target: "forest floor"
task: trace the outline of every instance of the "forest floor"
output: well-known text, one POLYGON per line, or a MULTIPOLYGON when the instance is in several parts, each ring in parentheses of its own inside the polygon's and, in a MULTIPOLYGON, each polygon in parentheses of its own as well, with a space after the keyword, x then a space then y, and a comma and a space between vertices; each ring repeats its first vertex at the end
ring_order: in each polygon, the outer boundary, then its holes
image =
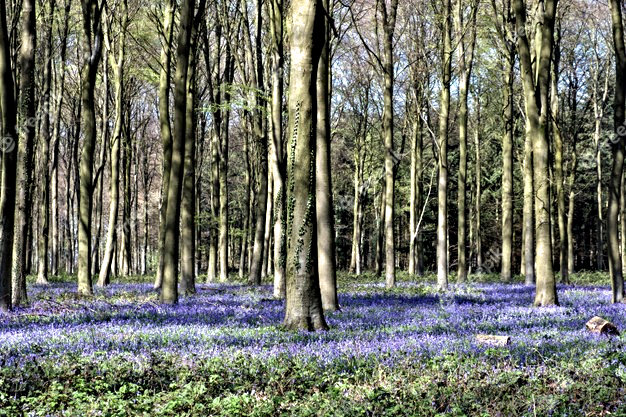
POLYGON ((177 306, 160 305, 146 278, 128 279, 96 292, 94 298, 77 298, 73 277, 60 278, 48 286, 28 285, 30 305, 0 316, 0 416, 384 416, 465 416, 626 415, 626 305, 611 305, 607 274, 579 273, 572 278, 576 285, 558 285, 560 307, 532 308, 534 288, 519 283, 501 284, 491 276, 471 277, 474 282, 452 285, 448 293, 438 293, 432 276, 414 280, 401 274, 397 288, 387 291, 381 279, 368 275, 339 277, 341 311, 326 314, 331 331, 315 333, 282 331, 283 302, 272 299, 271 286, 251 287, 238 283, 197 285, 198 294, 182 298, 177 306), (592 334, 585 329, 585 322, 597 314, 612 322, 624 333, 618 337, 592 334), (502 348, 477 344, 476 334, 509 335, 512 343, 502 348))

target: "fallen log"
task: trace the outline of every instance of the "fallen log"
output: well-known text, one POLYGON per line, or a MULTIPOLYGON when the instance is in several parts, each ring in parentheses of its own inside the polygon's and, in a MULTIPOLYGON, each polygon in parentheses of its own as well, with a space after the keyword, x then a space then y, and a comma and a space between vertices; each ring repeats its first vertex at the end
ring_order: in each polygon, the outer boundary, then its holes
POLYGON ((509 336, 491 335, 481 334, 477 334, 476 339, 478 343, 484 344, 492 346, 505 346, 511 344, 511 339, 509 336))
POLYGON ((610 335, 619 335, 619 332, 616 326, 612 323, 598 316, 595 316, 588 321, 585 326, 590 331, 594 333, 610 335))

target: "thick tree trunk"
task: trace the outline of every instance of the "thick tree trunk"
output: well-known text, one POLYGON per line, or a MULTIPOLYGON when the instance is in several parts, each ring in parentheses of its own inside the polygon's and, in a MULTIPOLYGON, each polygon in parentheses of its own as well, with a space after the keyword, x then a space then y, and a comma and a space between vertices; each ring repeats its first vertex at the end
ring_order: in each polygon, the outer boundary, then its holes
POLYGON ((0 195, 0 310, 6 311, 11 309, 11 281, 11 269, 13 245, 16 186, 17 154, 16 150, 18 139, 16 128, 17 119, 13 80, 11 72, 10 49, 10 42, 7 30, 6 2, 0 2, 0 105, 2 121, 1 126, 2 139, 0 146, 2 153, 2 174, 1 179, 2 191, 0 195))
POLYGON ((288 163, 288 192, 289 210, 286 295, 284 326, 288 329, 297 330, 324 330, 328 328, 324 317, 317 270, 317 246, 315 241, 316 225, 315 182, 316 84, 317 64, 322 48, 319 42, 323 28, 323 9, 317 0, 299 0, 292 3, 291 69, 290 80, 289 111, 290 153, 288 163))
POLYGON ((443 64, 440 106, 438 148, 438 170, 439 174, 438 189, 438 213, 437 236, 437 282, 440 289, 445 290, 448 286, 448 225, 448 206, 447 202, 448 194, 448 131, 450 99, 451 61, 452 56, 451 33, 451 0, 445 0, 443 11, 443 46, 442 55, 443 64))
POLYGON ((550 215, 549 150, 549 140, 547 128, 550 109, 549 102, 549 87, 550 69, 554 40, 554 24, 557 0, 546 0, 542 10, 543 18, 543 23, 541 27, 541 43, 535 46, 539 52, 537 59, 537 82, 535 80, 528 41, 525 30, 526 26, 526 10, 523 0, 514 0, 514 6, 516 17, 516 28, 519 35, 517 40, 520 59, 525 101, 526 116, 527 120, 526 129, 527 138, 532 139, 535 222, 535 252, 537 257, 536 274, 536 292, 534 305, 539 306, 545 306, 558 304, 555 280, 552 265, 552 251, 550 229, 551 222, 550 215))
POLYGON ((181 7, 180 22, 178 41, 174 93, 174 126, 172 139, 172 155, 167 203, 165 237, 165 243, 163 251, 164 260, 163 271, 163 279, 160 296, 160 302, 170 304, 178 303, 178 281, 180 234, 180 222, 182 187, 182 182, 184 171, 184 164, 187 112, 187 82, 190 46, 195 0, 184 0, 181 7))
POLYGON ((612 144, 613 162, 609 192, 609 203, 607 221, 607 234, 609 262, 612 286, 612 303, 620 303, 624 301, 624 283, 622 269, 622 260, 619 248, 618 219, 619 211, 619 202, 624 160, 624 139, 626 135, 625 119, 626 103, 626 49, 624 41, 624 35, 622 11, 622 0, 610 0, 609 4, 611 11, 614 47, 616 56, 615 69, 616 73, 614 103, 614 126, 616 137, 612 144))
POLYGON ((22 4, 22 23, 20 61, 21 72, 20 77, 19 110, 20 137, 17 149, 17 189, 13 247, 12 284, 12 305, 17 306, 27 301, 26 287, 28 235, 29 226, 31 222, 31 194, 33 174, 32 159, 36 130, 35 63, 36 35, 36 13, 34 0, 24 0, 22 4))

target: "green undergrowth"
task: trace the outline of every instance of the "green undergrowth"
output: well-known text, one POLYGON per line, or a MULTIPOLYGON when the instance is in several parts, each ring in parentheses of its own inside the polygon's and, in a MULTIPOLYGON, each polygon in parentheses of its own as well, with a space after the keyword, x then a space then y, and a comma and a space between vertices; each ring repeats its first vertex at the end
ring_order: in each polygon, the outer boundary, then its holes
POLYGON ((284 357, 263 361, 242 356, 228 362, 217 359, 182 363, 174 356, 153 356, 148 367, 137 367, 132 363, 116 358, 85 359, 71 358, 61 363, 35 362, 23 369, 2 368, 0 372, 0 416, 351 416, 547 416, 584 415, 589 416, 626 415, 626 407, 624 403, 626 354, 617 350, 574 363, 567 361, 549 361, 521 366, 512 361, 505 350, 493 349, 480 357, 443 356, 421 361, 411 358, 393 369, 383 366, 373 357, 323 368, 312 362, 305 363, 284 357))

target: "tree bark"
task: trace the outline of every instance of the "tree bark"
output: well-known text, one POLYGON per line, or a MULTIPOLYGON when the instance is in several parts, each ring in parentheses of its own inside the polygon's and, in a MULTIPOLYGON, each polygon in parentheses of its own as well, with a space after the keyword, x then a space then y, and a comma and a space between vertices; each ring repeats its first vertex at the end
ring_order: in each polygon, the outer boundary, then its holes
POLYGON ((27 264, 28 231, 31 219, 31 194, 33 175, 32 159, 36 132, 35 60, 36 40, 36 6, 34 0, 23 0, 22 5, 22 29, 21 33, 19 111, 20 136, 17 148, 17 178, 16 183, 17 189, 13 247, 12 274, 12 305, 16 306, 27 302, 26 284, 27 264))
POLYGON ((626 49, 624 41, 624 33, 621 0, 609 0, 611 14, 614 48, 616 57, 615 66, 615 71, 614 120, 615 138, 612 142, 613 161, 609 191, 609 201, 607 221, 607 233, 609 264, 612 286, 612 303, 620 303, 624 301, 624 283, 622 269, 622 262, 619 245, 618 223, 620 190, 623 173, 624 155, 624 139, 626 135, 625 115, 626 107, 626 49))
POLYGON ((272 40, 272 98, 271 107, 272 127, 271 134, 273 155, 272 160, 273 164, 274 214, 274 289, 273 294, 275 298, 284 298, 286 289, 285 282, 287 253, 286 246, 287 207, 286 198, 286 155, 283 137, 282 116, 283 96, 283 0, 271 0, 270 5, 271 16, 270 21, 270 32, 272 40))
POLYGON ((471 5, 469 28, 463 25, 463 2, 459 0, 457 4, 456 29, 458 40, 459 68, 460 77, 459 84, 459 162, 457 202, 458 214, 458 256, 457 281, 464 282, 467 278, 467 223, 466 219, 467 157, 468 101, 468 92, 470 84, 474 53, 474 47, 476 39, 476 18, 478 6, 478 2, 474 1, 471 5))
POLYGON ((80 165, 79 206, 78 239, 78 294, 83 295, 93 295, 91 271, 91 236, 93 195, 93 178, 94 152, 96 139, 95 90, 97 72, 102 50, 102 32, 101 17, 103 5, 94 0, 82 0, 83 34, 81 41, 82 52, 81 97, 81 104, 83 115, 83 121, 84 141, 80 165))
POLYGON ((323 10, 319 1, 313 0, 297 0, 292 3, 291 66, 289 104, 289 126, 290 136, 288 170, 288 202, 289 206, 288 223, 288 247, 285 316, 283 324, 287 329, 298 330, 324 330, 328 328, 324 317, 317 270, 317 246, 315 242, 316 225, 315 174, 316 90, 317 63, 321 54, 322 46, 319 41, 323 27, 323 10))
POLYGON ((171 167, 172 149, 172 139, 169 108, 170 96, 171 61, 173 37, 173 26, 175 3, 173 0, 167 0, 165 6, 162 31, 165 39, 161 39, 162 44, 161 57, 161 68, 159 86, 159 114, 160 130, 163 152, 162 180, 159 231, 159 264, 157 269, 154 287, 156 289, 160 289, 162 285, 164 260, 166 213, 167 213, 169 183, 171 167))
POLYGON ((383 132, 385 152, 385 214, 384 218, 385 230, 385 273, 386 287, 391 288, 395 286, 395 239, 394 234, 395 174, 397 159, 394 149, 394 119, 393 98, 394 74, 393 39, 395 29, 398 0, 392 0, 388 11, 385 1, 378 2, 382 13, 384 29, 383 54, 383 66, 384 78, 383 99, 384 103, 383 118, 383 132))
POLYGON ((178 301, 178 279, 180 236, 180 222, 182 187, 182 179, 184 172, 184 164, 187 106, 187 81, 190 50, 190 41, 193 21, 195 0, 184 0, 181 7, 180 24, 178 39, 174 94, 174 126, 172 139, 172 155, 167 203, 165 237, 163 275, 163 279, 160 296, 160 302, 175 305, 178 301))
POLYGON ((550 231, 551 220, 550 215, 549 150, 549 139, 547 129, 549 110, 549 88, 550 68, 554 42, 554 25, 557 0, 546 0, 542 11, 543 21, 541 28, 541 44, 535 46, 539 52, 536 68, 537 72, 537 81, 535 81, 529 44, 526 34, 526 9, 523 0, 514 0, 514 6, 516 17, 516 27, 518 34, 518 48, 520 59, 526 111, 526 135, 532 140, 533 160, 533 171, 535 218, 535 252, 537 257, 535 306, 558 305, 556 286, 552 265, 552 251, 550 231))
POLYGON ((13 79, 11 71, 10 50, 10 43, 7 26, 6 2, 0 2, 0 105, 2 121, 1 125, 2 139, 0 146, 2 153, 2 191, 0 195, 0 310, 7 311, 12 308, 11 286, 13 241, 15 217, 16 177, 17 163, 17 154, 16 150, 18 139, 16 128, 17 118, 13 79))
POLYGON ((122 22, 117 45, 117 58, 114 56, 115 52, 111 44, 110 34, 105 29, 105 43, 113 66, 115 81, 115 122, 111 147, 111 155, 110 164, 111 168, 109 218, 109 223, 105 251, 100 271, 98 283, 99 286, 106 286, 110 284, 111 268, 117 236, 117 226, 119 206, 119 191, 121 147, 124 113, 124 91, 125 85, 124 81, 125 53, 126 44, 125 40, 128 21, 128 13, 127 0, 122 2, 122 22))
POLYGON ((443 20, 442 81, 440 104, 438 148, 438 169, 439 173, 438 190, 438 213, 437 236, 437 282, 440 289, 445 290, 448 286, 448 242, 447 236, 448 228, 448 206, 447 202, 448 194, 448 133, 450 98, 451 64, 452 56, 451 33, 452 28, 451 19, 451 0, 444 0, 443 12, 443 20))
MULTIPOLYGON (((317 66, 317 109, 316 132, 316 178, 315 182, 316 192, 315 200, 316 204, 317 230, 316 237, 318 256, 318 269, 323 310, 328 311, 335 311, 339 309, 337 293, 336 261, 335 256, 335 231, 332 192, 331 159, 330 100, 331 75, 330 70, 330 29, 327 19, 324 17, 323 32, 318 35, 323 46, 317 66)), ((332 15, 329 0, 321 0, 317 8, 323 8, 325 17, 332 15)))

